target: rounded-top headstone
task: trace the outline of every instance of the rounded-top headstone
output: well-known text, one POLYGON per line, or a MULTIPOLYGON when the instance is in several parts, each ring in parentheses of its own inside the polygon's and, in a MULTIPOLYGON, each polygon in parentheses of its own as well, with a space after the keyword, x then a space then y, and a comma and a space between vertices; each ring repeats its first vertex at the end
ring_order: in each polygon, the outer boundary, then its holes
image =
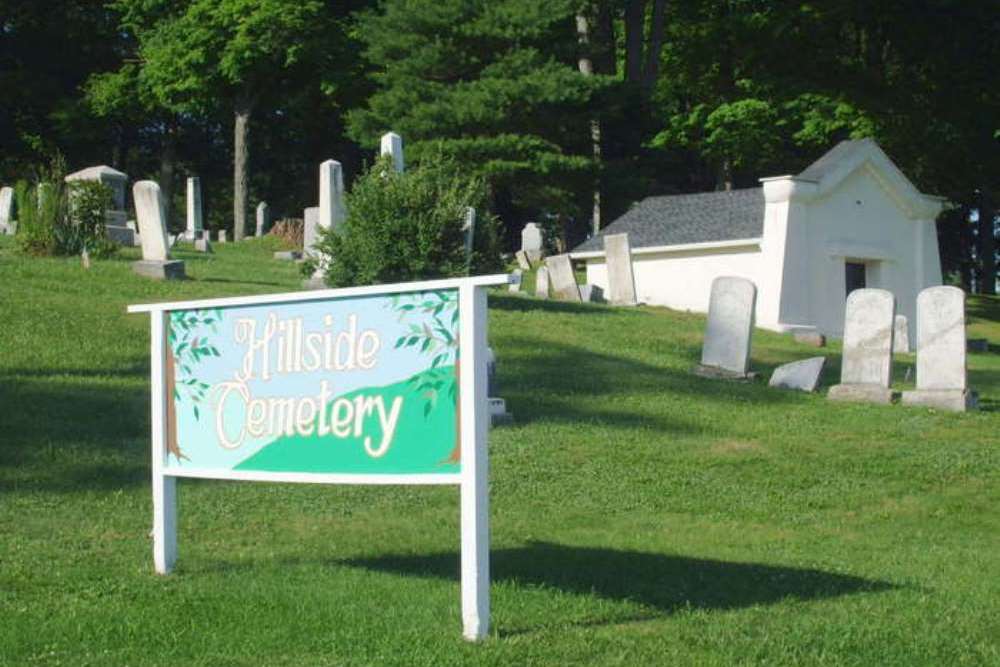
POLYGON ((538 251, 542 249, 542 231, 535 222, 530 222, 525 225, 521 235, 521 249, 527 251, 538 251))
POLYGON ((845 317, 841 379, 842 384, 870 384, 888 388, 891 380, 892 343, 894 326, 895 300, 892 293, 884 289, 864 288, 852 291, 847 297, 845 317))
POLYGON ((143 259, 149 261, 166 261, 169 257, 169 245, 165 225, 166 216, 162 194, 160 187, 155 181, 146 180, 136 182, 133 187, 133 198, 141 241, 143 259))
POLYGON ((965 310, 965 294, 961 289, 951 286, 937 286, 922 290, 917 297, 917 355, 916 382, 918 390, 967 390, 965 310))
POLYGON ((750 353, 756 294, 756 285, 745 277, 723 276, 714 279, 711 287, 709 308, 701 360, 702 365, 722 369, 739 374, 746 374, 749 368, 750 353))

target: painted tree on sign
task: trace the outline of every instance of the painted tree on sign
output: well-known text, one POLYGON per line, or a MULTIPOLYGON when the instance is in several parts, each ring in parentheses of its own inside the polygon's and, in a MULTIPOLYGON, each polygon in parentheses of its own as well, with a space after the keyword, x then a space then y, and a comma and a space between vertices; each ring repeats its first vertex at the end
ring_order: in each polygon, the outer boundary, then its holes
POLYGON ((460 373, 459 340, 457 329, 459 316, 457 291, 446 290, 393 296, 391 308, 398 313, 400 322, 415 314, 421 314, 425 317, 421 323, 409 323, 409 329, 397 338, 394 348, 410 347, 418 348, 421 354, 433 355, 430 370, 412 377, 408 382, 416 384, 415 388, 425 400, 424 415, 429 415, 439 399, 444 396, 455 404, 455 427, 456 437, 454 448, 445 463, 457 463, 460 459, 461 427, 461 411, 457 396, 460 373), (446 368, 448 364, 453 364, 454 369, 451 373, 446 368))
POLYGON ((170 353, 166 355, 165 373, 167 385, 167 451, 179 460, 187 458, 180 447, 178 437, 176 405, 190 402, 195 420, 201 419, 201 407, 210 386, 195 375, 196 366, 207 357, 220 357, 218 349, 209 342, 207 332, 216 333, 223 314, 219 308, 207 310, 175 311, 170 313, 170 324, 168 334, 170 353))

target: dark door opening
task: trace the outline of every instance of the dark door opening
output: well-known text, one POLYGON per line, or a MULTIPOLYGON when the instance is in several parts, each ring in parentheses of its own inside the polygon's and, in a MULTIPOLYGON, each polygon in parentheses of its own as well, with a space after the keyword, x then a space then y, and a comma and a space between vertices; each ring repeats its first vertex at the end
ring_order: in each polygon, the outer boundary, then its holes
POLYGON ((846 294, 848 295, 853 291, 857 289, 861 289, 866 287, 866 268, 864 263, 854 262, 845 262, 845 276, 846 294))

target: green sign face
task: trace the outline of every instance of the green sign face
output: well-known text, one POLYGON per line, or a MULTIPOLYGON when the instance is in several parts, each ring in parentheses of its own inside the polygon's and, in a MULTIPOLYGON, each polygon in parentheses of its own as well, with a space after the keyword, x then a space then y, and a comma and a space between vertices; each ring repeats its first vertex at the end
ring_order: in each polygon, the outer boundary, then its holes
POLYGON ((169 312, 166 372, 168 466, 182 475, 184 471, 381 474, 459 473, 458 289, 435 291, 169 312))

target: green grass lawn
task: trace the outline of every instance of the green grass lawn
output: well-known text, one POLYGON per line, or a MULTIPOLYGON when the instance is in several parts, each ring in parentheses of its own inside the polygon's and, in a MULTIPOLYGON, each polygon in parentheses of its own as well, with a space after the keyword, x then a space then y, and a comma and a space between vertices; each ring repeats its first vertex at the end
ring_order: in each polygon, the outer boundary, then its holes
MULTIPOLYGON (((777 664, 1000 665, 1000 302, 970 298, 970 336, 990 339, 991 353, 969 355, 970 379, 985 409, 964 416, 895 406, 831 404, 823 397, 706 380, 687 374, 699 357, 703 317, 657 309, 561 304, 497 292, 490 299, 490 340, 498 356, 500 385, 516 423, 490 432, 493 636, 479 645, 462 642, 458 582, 458 491, 451 487, 332 487, 180 480, 179 568, 168 578, 152 574, 150 531, 148 315, 125 315, 126 304, 296 289, 296 267, 271 260, 268 242, 217 245, 213 257, 179 250, 192 280, 161 284, 131 274, 132 249, 85 272, 76 260, 22 259, 3 237, 0 250, 0 665, 558 665, 777 664)), ((827 386, 838 376, 839 347, 817 350, 760 330, 754 336, 753 365, 766 376, 779 362, 828 354, 827 386)), ((901 379, 914 357, 900 356, 896 368, 901 379)))

